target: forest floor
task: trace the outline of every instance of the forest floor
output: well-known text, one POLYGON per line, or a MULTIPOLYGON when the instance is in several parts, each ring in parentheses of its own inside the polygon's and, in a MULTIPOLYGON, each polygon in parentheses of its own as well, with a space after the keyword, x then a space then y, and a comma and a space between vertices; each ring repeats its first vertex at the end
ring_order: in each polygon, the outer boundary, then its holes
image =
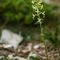
MULTIPOLYGON (((6 48, 8 49, 4 48, 0 48, 0 56, 5 56, 5 57, 9 55, 18 56, 24 58, 26 58, 26 60, 29 56, 30 55, 32 54, 33 57, 34 55, 41 60, 46 60, 46 56, 45 47, 43 43, 42 42, 38 42, 37 40, 37 42, 35 41, 33 42, 24 42, 18 46, 18 47, 17 51, 15 51, 11 48, 6 48)), ((55 50, 52 46, 48 46, 47 44, 47 51, 49 59, 50 60, 59 60, 60 58, 60 50, 55 50)))
MULTIPOLYGON (((19 56, 19 57, 22 57, 27 59, 27 57, 29 57, 30 54, 32 54, 32 55, 36 55, 36 57, 38 57, 40 60, 46 60, 46 52, 45 52, 45 47, 44 44, 42 42, 39 37, 40 37, 40 32, 39 29, 36 29, 35 27, 32 27, 32 28, 31 27, 22 27, 19 29, 17 28, 17 26, 11 28, 9 28, 10 26, 7 26, 6 28, 11 30, 17 33, 19 33, 18 30, 21 30, 22 32, 21 32, 24 38, 25 38, 25 41, 23 40, 22 43, 18 46, 17 51, 15 51, 12 48, 5 49, 5 48, 0 48, 0 56, 8 56, 9 55, 12 54, 13 56, 19 56), (15 30, 14 28, 16 28, 15 30), (13 30, 14 29, 14 30, 13 30)), ((59 60, 60 59, 60 49, 58 48, 57 50, 50 45, 49 42, 46 42, 47 53, 48 53, 49 60, 59 60)), ((39 28, 39 27, 38 27, 39 28)))

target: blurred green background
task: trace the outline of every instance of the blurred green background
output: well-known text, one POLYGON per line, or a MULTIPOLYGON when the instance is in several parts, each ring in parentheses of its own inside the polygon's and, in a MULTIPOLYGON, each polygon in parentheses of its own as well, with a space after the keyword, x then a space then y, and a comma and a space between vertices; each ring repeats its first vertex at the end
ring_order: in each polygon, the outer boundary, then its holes
MULTIPOLYGON (((8 23, 12 23, 12 22, 15 23, 16 22, 16 23, 22 23, 23 22, 23 24, 34 24, 36 21, 33 20, 32 18, 33 9, 32 9, 32 3, 31 3, 31 0, 28 0, 28 1, 27 0, 18 0, 18 1, 17 0, 3 0, 2 1, 0 0, 0 24, 5 22, 8 21, 8 23)), ((45 10, 45 18, 44 19, 46 19, 44 20, 44 23, 46 23, 47 24, 48 22, 52 21, 52 22, 58 22, 57 20, 58 20, 58 15, 56 11, 57 9, 59 9, 59 6, 50 4, 43 2, 43 5, 44 5, 44 10, 45 10), (47 23, 46 22, 47 22, 47 23)))
POLYGON ((32 12, 33 12, 32 8, 31 4, 32 6, 31 1, 32 0, 17 0, 19 1, 15 0, 0 0, 0 23, 3 21, 4 22, 8 20, 9 20, 9 23, 14 22, 19 22, 23 21, 24 23, 29 24, 32 22, 32 12))
MULTIPOLYGON (((34 12, 32 8, 32 5, 31 0, 0 0, 0 31, 5 28, 12 30, 12 31, 17 33, 21 32, 22 34, 26 39, 27 40, 31 40, 31 39, 35 40, 39 40, 39 36, 40 38, 39 33, 39 24, 35 23, 37 22, 37 19, 35 20, 32 19, 32 13, 34 12)), ((43 3, 42 3, 44 6, 45 15, 44 20, 43 26, 49 28, 53 28, 50 30, 54 30, 54 26, 56 28, 60 23, 60 19, 59 21, 60 17, 58 9, 59 11, 60 7, 59 5, 52 4, 49 4, 48 2, 43 1, 43 3)))

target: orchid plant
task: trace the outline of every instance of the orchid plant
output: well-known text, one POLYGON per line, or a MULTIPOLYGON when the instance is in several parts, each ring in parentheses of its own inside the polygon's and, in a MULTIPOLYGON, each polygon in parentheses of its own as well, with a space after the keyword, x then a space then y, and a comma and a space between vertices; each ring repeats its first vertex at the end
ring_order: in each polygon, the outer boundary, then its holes
POLYGON ((32 0, 32 7, 34 11, 35 12, 31 15, 33 15, 33 20, 36 16, 37 18, 38 21, 37 21, 40 25, 41 38, 41 39, 43 42, 45 46, 45 50, 47 59, 48 60, 47 48, 46 45, 44 38, 43 27, 42 25, 44 20, 43 19, 45 15, 45 12, 43 7, 42 0, 32 0), (42 16, 42 17, 41 18, 41 16, 42 16))

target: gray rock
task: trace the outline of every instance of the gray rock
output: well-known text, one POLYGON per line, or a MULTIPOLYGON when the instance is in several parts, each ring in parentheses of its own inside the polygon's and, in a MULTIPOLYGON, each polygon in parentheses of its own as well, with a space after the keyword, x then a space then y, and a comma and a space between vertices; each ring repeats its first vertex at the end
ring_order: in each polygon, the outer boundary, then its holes
POLYGON ((5 44, 9 44, 13 46, 15 50, 18 46, 20 42, 21 44, 21 42, 23 39, 23 37, 22 36, 12 32, 6 29, 4 29, 3 31, 2 29, 1 41, 1 42, 5 44))

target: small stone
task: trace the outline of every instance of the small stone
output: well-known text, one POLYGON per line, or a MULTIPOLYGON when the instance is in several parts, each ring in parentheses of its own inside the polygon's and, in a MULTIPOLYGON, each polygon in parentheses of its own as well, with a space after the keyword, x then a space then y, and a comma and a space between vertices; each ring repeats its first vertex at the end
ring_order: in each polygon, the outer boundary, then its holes
POLYGON ((26 47, 30 52, 32 48, 32 43, 29 43, 27 47, 26 47))
POLYGON ((39 50, 39 54, 45 54, 45 50, 41 50, 40 52, 39 50))
POLYGON ((40 47, 39 43, 38 45, 34 45, 33 47, 34 49, 38 49, 40 47))
POLYGON ((30 51, 28 50, 22 50, 23 53, 28 53, 30 51))
POLYGON ((38 44, 40 45, 40 47, 44 48, 45 47, 43 43, 38 44))
POLYGON ((4 58, 4 56, 0 56, 0 60, 2 58, 4 58))
POLYGON ((13 55, 11 54, 7 56, 9 57, 7 58, 12 59, 13 57, 13 55))
POLYGON ((17 56, 12 59, 24 60, 28 60, 27 59, 20 57, 17 56))
POLYGON ((28 60, 30 56, 36 57, 37 55, 35 53, 31 52, 30 53, 28 57, 28 60))
POLYGON ((3 48, 11 48, 12 46, 13 45, 7 44, 8 45, 3 44, 3 48))

